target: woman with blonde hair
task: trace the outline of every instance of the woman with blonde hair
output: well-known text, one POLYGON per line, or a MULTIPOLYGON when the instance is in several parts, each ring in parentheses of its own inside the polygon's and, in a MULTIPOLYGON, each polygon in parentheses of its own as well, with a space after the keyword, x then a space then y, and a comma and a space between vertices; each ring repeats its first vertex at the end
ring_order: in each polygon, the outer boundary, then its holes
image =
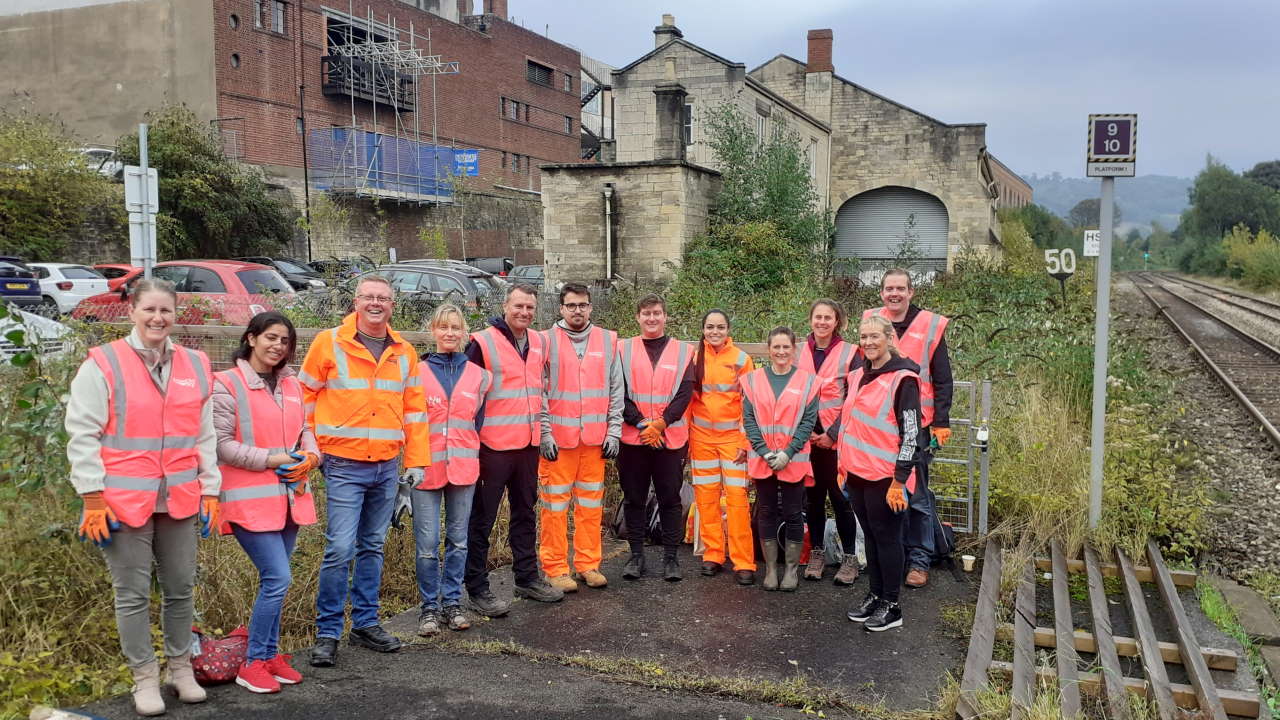
POLYGON ((839 437, 838 458, 840 471, 848 474, 844 485, 865 535, 870 589, 861 604, 847 614, 851 621, 862 623, 867 631, 878 632, 903 625, 899 599, 906 561, 902 532, 910 493, 914 491, 914 468, 924 447, 924 434, 920 432, 919 366, 899 352, 891 321, 879 316, 864 317, 859 328, 859 343, 865 362, 848 376, 848 392, 836 426, 828 430, 829 437, 839 437))
POLYGON ((483 423, 484 397, 492 382, 492 373, 469 361, 463 351, 469 335, 465 314, 454 304, 442 304, 434 311, 428 327, 435 340, 435 351, 427 354, 419 366, 430 430, 431 462, 421 483, 410 490, 416 550, 416 571, 421 600, 418 634, 426 637, 438 633, 444 625, 457 632, 469 628, 471 623, 461 606, 463 581, 468 548, 468 526, 479 467, 479 430, 483 423), (439 555, 442 504, 445 511, 445 548, 443 564, 439 555))

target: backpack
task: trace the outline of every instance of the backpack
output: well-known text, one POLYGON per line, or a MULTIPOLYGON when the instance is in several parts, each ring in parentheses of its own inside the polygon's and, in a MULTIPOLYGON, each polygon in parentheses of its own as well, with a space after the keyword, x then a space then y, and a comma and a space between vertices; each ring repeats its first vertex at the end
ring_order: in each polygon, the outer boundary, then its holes
MULTIPOLYGON (((662 545, 661 520, 659 506, 654 489, 650 488, 646 501, 645 514, 645 539, 649 544, 662 545)), ((691 484, 687 480, 681 483, 680 496, 682 508, 681 523, 682 536, 694 504, 694 492, 691 484)), ((625 502, 619 502, 610 525, 615 537, 621 539, 627 539, 627 528, 625 516, 625 502)))

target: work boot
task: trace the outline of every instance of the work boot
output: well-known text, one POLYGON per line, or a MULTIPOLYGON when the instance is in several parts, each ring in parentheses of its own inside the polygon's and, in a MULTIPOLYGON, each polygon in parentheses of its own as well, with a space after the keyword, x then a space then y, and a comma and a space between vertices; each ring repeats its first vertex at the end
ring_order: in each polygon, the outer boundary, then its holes
POLYGON ((574 579, 567 574, 547 578, 547 581, 551 586, 563 593, 572 593, 578 591, 578 586, 574 579))
POLYGON ((769 591, 774 591, 778 589, 778 544, 776 540, 768 539, 762 541, 762 547, 764 558, 765 568, 765 572, 762 584, 764 590, 769 591))
POLYGON ((441 621, 440 614, 434 609, 422 610, 419 617, 417 635, 424 637, 430 637, 439 633, 441 629, 441 621))
POLYGON ((442 613, 442 617, 452 631, 462 631, 471 628, 471 622, 463 609, 457 605, 444 606, 442 613))
POLYGON ((514 596, 541 602, 552 603, 562 601, 564 593, 541 578, 537 577, 527 585, 514 585, 514 596))
POLYGON ((643 576, 645 569, 645 557, 643 551, 638 552, 633 551, 630 558, 625 565, 622 574, 625 579, 638 579, 643 576))
POLYGON ((755 572, 751 570, 738 570, 734 573, 737 584, 745 586, 749 586, 755 584, 755 572))
POLYGON ((701 574, 708 577, 717 575, 722 570, 722 564, 720 563, 709 561, 704 561, 701 565, 701 574))
POLYGON ((803 542, 787 541, 785 551, 785 567, 780 586, 781 591, 793 592, 797 589, 799 582, 799 563, 803 548, 803 542))
POLYGON ((925 586, 928 581, 928 571, 920 568, 912 568, 908 573, 906 577, 905 584, 910 587, 915 588, 920 588, 925 586))
POLYGON ((680 581, 684 578, 679 565, 678 560, 675 554, 668 554, 664 556, 663 571, 663 579, 672 582, 680 581))
POLYGON ((188 703, 202 703, 208 698, 205 689, 196 682, 191 665, 191 652, 178 656, 168 657, 166 665, 168 674, 168 684, 174 688, 178 695, 181 702, 188 703))
POLYGON ((349 644, 363 646, 378 652, 387 653, 398 651, 402 647, 402 643, 397 637, 386 631, 379 623, 364 628, 352 629, 349 634, 349 644))
POLYGON ((825 556, 823 548, 812 548, 809 560, 804 573, 804 579, 811 581, 816 581, 821 580, 825 566, 825 556))
POLYGON ((581 580, 586 585, 591 588, 603 588, 607 586, 608 582, 607 578, 597 569, 593 568, 582 572, 577 575, 577 579, 581 580))
POLYGON ((509 610, 509 604, 499 600, 488 587, 468 594, 469 605, 479 614, 486 617, 501 617, 507 614, 509 610))
POLYGON ((841 586, 848 586, 854 584, 859 576, 858 564, 855 556, 851 553, 846 553, 843 557, 841 564, 834 577, 833 584, 841 586))
POLYGON ((316 643, 311 652, 310 663, 313 667, 330 667, 335 666, 338 640, 334 638, 320 637, 316 639, 316 643))
POLYGON ((132 673, 135 684, 132 693, 135 709, 138 715, 147 716, 154 716, 164 714, 166 709, 163 699, 160 693, 160 668, 158 662, 153 660, 143 665, 132 669, 132 673))

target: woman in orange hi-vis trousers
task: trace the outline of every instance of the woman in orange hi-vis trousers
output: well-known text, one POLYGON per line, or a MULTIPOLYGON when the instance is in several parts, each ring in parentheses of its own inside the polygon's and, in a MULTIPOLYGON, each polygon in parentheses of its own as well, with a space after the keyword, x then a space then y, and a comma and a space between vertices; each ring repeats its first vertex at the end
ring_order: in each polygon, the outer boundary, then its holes
POLYGON ((718 574, 726 558, 725 537, 721 519, 721 497, 725 497, 728 529, 728 556, 732 561, 738 584, 750 585, 755 582, 755 564, 748 495, 747 452, 749 446, 741 425, 742 410, 740 378, 755 369, 751 358, 734 344, 729 334, 730 322, 725 312, 714 309, 704 314, 702 339, 697 358, 695 390, 690 406, 690 454, 692 481, 699 518, 699 533, 704 549, 701 573, 707 576, 718 574))

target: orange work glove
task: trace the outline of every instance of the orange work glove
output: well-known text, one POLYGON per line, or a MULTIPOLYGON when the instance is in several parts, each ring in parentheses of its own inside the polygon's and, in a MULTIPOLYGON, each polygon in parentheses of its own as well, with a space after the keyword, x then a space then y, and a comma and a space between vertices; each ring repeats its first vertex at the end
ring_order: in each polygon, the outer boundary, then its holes
POLYGON ((201 501, 201 506, 198 515, 201 524, 201 537, 208 538, 220 525, 220 504, 218 496, 202 496, 201 501))
POLYGON ((641 432, 642 439, 648 446, 656 448, 662 446, 663 442, 662 432, 667 428, 667 423, 661 418, 657 418, 650 421, 641 432))
POLYGON ((90 540, 101 548, 111 542, 111 530, 119 528, 119 523, 115 514, 106 504, 103 492, 99 491, 86 493, 81 496, 83 503, 82 517, 78 532, 82 538, 90 540))
POLYGON ((907 510, 908 503, 906 486, 902 483, 892 479, 886 497, 887 503, 890 509, 895 513, 900 513, 907 510))
POLYGON ((949 441, 952 433, 950 428, 938 427, 930 428, 932 436, 935 438, 939 446, 945 446, 949 441))
POLYGON ((305 480, 313 469, 319 465, 319 459, 316 454, 309 452, 299 452, 304 457, 296 463, 280 467, 285 470, 283 477, 292 482, 305 480))

